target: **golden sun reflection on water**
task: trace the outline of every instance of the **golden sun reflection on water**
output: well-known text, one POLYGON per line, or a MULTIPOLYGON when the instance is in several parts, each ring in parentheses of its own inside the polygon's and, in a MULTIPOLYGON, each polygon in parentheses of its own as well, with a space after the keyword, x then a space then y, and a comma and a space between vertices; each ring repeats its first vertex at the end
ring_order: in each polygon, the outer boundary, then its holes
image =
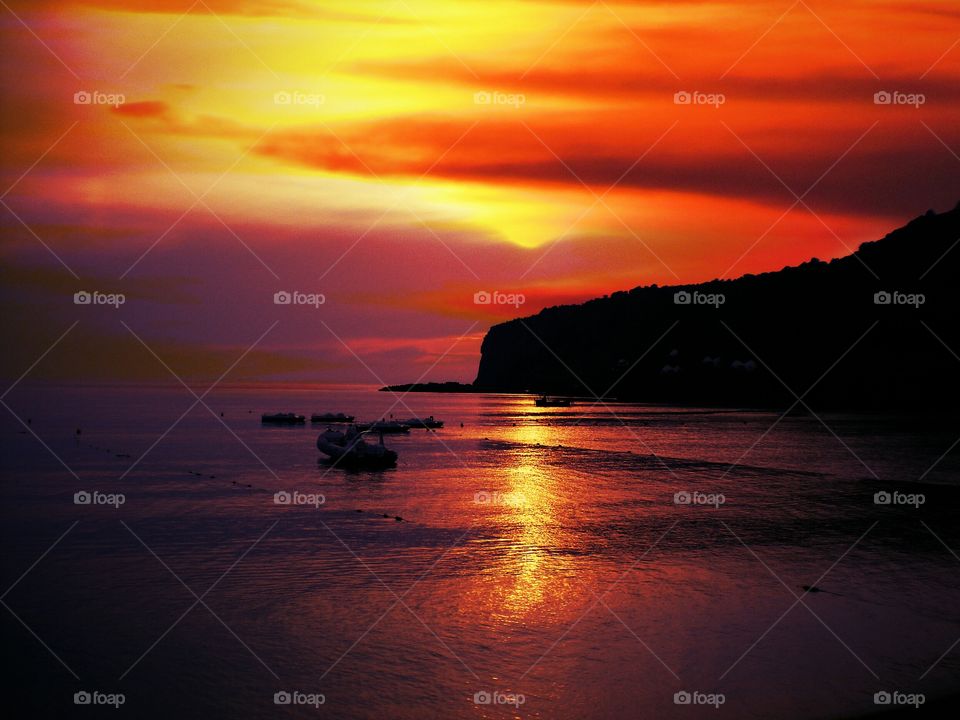
POLYGON ((531 424, 515 426, 505 439, 519 446, 505 452, 498 475, 500 482, 499 489, 490 495, 489 518, 483 524, 502 533, 489 555, 491 561, 465 600, 479 608, 497 625, 520 624, 535 614, 538 621, 563 619, 572 600, 580 605, 586 592, 574 576, 577 562, 573 544, 577 541, 570 526, 571 506, 576 495, 576 481, 563 468, 548 463, 543 451, 537 445, 555 445, 548 428, 531 424))

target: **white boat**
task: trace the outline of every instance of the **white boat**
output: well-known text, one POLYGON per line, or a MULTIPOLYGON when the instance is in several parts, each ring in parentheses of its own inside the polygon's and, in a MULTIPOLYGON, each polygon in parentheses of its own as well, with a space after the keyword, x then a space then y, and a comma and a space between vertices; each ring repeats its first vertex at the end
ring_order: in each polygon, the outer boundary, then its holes
POLYGON ((318 449, 332 459, 335 465, 343 467, 386 468, 395 466, 398 457, 396 452, 385 447, 381 436, 379 444, 368 443, 363 438, 363 434, 355 426, 351 425, 344 431, 336 430, 329 428, 318 436, 317 443, 318 449))

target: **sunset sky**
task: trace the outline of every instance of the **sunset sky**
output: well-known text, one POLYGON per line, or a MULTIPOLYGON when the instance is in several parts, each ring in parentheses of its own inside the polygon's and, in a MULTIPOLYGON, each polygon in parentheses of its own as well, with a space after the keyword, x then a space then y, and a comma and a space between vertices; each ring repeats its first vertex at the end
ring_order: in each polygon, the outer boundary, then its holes
POLYGON ((826 2, 822 0, 656 1, 363 0, 319 2, 282 0, 96 0, 58 3, 1 1, 3 61, 0 77, 0 220, 6 340, 2 372, 14 380, 67 331, 60 343, 31 370, 31 379, 172 382, 161 362, 189 381, 212 382, 242 357, 226 381, 398 382, 474 378, 482 335, 494 322, 648 283, 672 284, 772 270, 809 259, 841 257, 931 208, 943 212, 960 200, 960 8, 955 0, 826 2), (122 307, 74 305, 79 290, 125 294, 122 307), (275 305, 276 291, 324 294, 322 307, 275 305), (475 292, 523 293, 523 306, 476 305, 475 292), (879 91, 920 97, 914 104, 876 104, 879 91), (677 92, 719 96, 714 103, 677 104, 677 92))

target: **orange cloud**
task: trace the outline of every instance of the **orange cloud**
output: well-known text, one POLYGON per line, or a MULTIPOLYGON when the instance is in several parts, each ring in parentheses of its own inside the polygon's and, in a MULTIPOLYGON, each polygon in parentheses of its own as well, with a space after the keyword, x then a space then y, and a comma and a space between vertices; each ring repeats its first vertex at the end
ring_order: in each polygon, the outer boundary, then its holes
POLYGON ((116 114, 124 117, 145 118, 164 118, 169 117, 170 107, 168 103, 160 101, 142 101, 140 102, 125 103, 111 110, 116 114))

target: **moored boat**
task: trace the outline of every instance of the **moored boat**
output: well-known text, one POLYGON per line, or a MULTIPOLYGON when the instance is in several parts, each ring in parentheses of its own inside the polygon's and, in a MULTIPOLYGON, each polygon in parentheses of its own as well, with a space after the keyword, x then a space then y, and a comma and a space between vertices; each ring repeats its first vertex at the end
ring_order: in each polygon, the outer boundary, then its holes
POLYGON ((397 453, 384 445, 382 435, 378 444, 366 442, 362 433, 352 424, 344 431, 336 430, 329 428, 318 436, 317 443, 318 449, 332 459, 335 465, 342 467, 376 469, 388 468, 396 465, 397 453))

